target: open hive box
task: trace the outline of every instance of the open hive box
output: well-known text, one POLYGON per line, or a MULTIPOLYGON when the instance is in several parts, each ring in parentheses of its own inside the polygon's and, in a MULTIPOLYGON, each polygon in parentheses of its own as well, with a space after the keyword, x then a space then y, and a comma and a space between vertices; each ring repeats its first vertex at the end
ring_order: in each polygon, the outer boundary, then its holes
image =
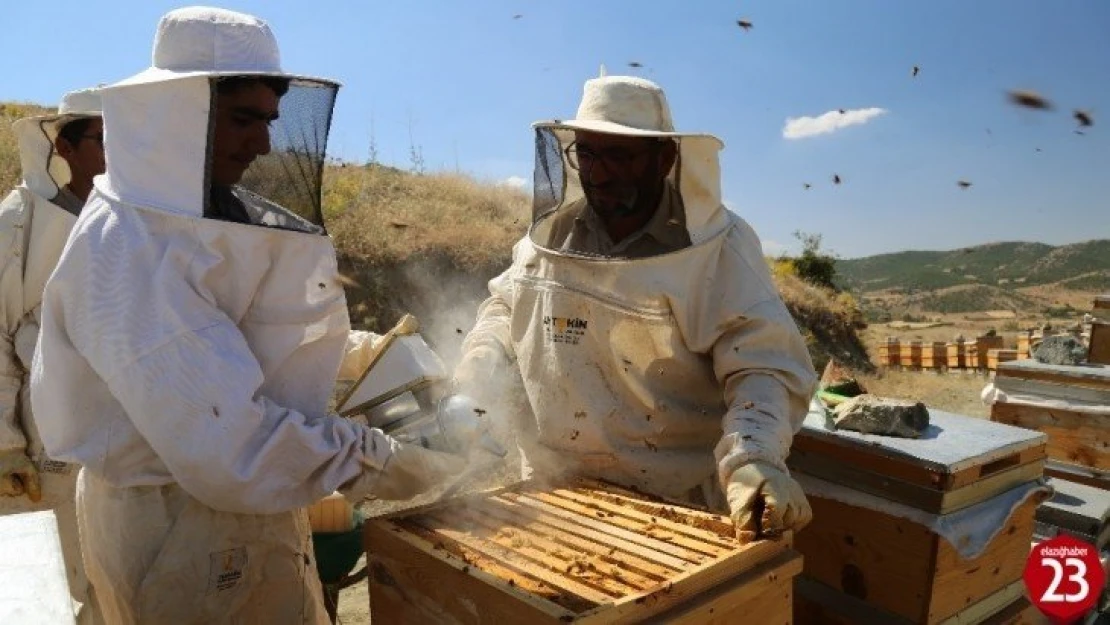
POLYGON ((759 623, 786 624, 792 623, 792 579, 802 570, 801 556, 791 550, 791 536, 739 545, 729 518, 666 503, 598 482, 577 480, 558 487, 524 484, 368 522, 364 531, 370 570, 371 620, 386 623, 642 623, 734 623, 759 613, 759 623))
POLYGON ((1027 558, 1038 500, 1032 497, 1020 504, 999 532, 974 559, 965 559, 949 541, 926 526, 891 512, 892 503, 932 515, 947 515, 1006 496, 1014 488, 1028 488, 1044 476, 1046 436, 1037 432, 931 409, 931 425, 919 440, 826 429, 824 415, 814 409, 795 438, 787 463, 805 487, 815 520, 796 536, 796 548, 805 558, 804 571, 797 584, 796 623, 878 622, 896 624, 980 623, 1005 610, 1021 598, 1023 569, 1027 558), (855 505, 831 496, 827 489, 806 487, 808 476, 883 501, 882 507, 855 505))

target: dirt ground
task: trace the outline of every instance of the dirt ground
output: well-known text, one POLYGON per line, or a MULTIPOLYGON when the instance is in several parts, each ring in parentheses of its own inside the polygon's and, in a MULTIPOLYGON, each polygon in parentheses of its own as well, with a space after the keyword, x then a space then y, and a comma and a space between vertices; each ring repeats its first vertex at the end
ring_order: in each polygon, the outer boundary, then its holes
MULTIPOLYGON (((368 582, 363 581, 340 592, 337 616, 337 622, 341 625, 360 625, 370 623, 368 582)), ((367 564, 364 556, 356 566, 355 571, 359 570, 367 564)))
POLYGON ((929 408, 975 417, 989 417, 989 408, 980 401, 980 394, 989 381, 988 377, 982 374, 962 372, 952 373, 942 373, 903 371, 889 371, 881 369, 874 376, 861 376, 860 381, 868 391, 875 395, 923 402, 929 408))

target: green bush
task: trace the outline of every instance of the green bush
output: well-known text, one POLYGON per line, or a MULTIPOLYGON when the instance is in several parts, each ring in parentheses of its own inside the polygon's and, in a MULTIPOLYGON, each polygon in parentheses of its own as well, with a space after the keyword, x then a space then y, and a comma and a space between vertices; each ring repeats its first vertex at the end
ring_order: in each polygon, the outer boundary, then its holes
POLYGON ((809 283, 835 291, 840 290, 836 283, 837 276, 836 267, 836 258, 832 255, 824 253, 821 249, 822 235, 795 231, 794 235, 802 244, 802 252, 800 256, 790 259, 795 273, 802 279, 809 283))

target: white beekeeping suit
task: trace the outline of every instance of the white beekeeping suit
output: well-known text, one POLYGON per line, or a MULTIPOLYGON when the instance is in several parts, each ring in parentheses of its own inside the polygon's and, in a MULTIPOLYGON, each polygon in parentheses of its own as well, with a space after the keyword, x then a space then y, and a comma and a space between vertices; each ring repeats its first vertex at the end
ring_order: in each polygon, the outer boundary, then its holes
MULTIPOLYGON (((70 121, 100 117, 101 103, 95 88, 67 93, 55 114, 23 118, 12 124, 20 150, 23 181, 0 202, 0 296, 3 308, 0 318, 0 493, 0 515, 52 509, 57 519, 70 589, 75 601, 88 603, 87 583, 81 562, 75 506, 75 491, 78 467, 50 459, 44 449, 31 408, 29 377, 39 329, 44 284, 56 265, 70 231, 78 217, 50 201, 70 182, 70 168, 53 147, 58 131, 70 121)), ((89 604, 81 611, 81 621, 92 621, 95 608, 89 604)))
POLYGON ((515 363, 534 415, 535 444, 522 450, 535 472, 567 468, 679 500, 703 502, 723 512, 727 497, 739 530, 773 532, 805 525, 810 515, 808 504, 784 464, 789 447, 806 413, 817 380, 804 341, 772 282, 757 235, 746 222, 723 206, 720 196, 718 153, 723 144, 711 135, 675 133, 663 90, 649 81, 631 77, 605 76, 587 81, 576 120, 536 123, 536 167, 533 224, 528 234, 514 246, 512 267, 489 283, 491 295, 480 308, 476 326, 466 338, 456 378, 462 388, 478 395, 500 363, 515 363), (618 241, 605 229, 608 223, 640 225, 618 241), (759 501, 775 509, 768 518, 758 519, 759 501), (662 182, 658 187, 638 185, 642 177, 662 182))
POLYGON ((78 509, 85 566, 109 623, 327 623, 304 507, 337 490, 351 497, 409 498, 462 469, 456 457, 398 443, 380 432, 327 413, 327 403, 346 350, 364 360, 366 342, 352 339, 333 243, 322 227, 319 186, 336 83, 282 72, 277 43, 266 23, 249 15, 194 6, 170 12, 158 24, 151 68, 103 89, 108 172, 99 178, 44 294, 41 335, 32 375, 32 398, 49 455, 79 464, 78 509))

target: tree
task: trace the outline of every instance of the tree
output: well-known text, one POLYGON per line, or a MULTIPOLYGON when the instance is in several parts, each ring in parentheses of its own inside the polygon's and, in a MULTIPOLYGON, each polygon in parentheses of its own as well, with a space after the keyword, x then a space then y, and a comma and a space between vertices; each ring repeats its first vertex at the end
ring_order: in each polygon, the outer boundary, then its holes
POLYGON ((840 291, 835 283, 836 275, 835 256, 825 253, 821 248, 822 235, 818 234, 795 231, 792 235, 802 243, 802 255, 792 260, 798 276, 807 282, 836 291, 840 291))

